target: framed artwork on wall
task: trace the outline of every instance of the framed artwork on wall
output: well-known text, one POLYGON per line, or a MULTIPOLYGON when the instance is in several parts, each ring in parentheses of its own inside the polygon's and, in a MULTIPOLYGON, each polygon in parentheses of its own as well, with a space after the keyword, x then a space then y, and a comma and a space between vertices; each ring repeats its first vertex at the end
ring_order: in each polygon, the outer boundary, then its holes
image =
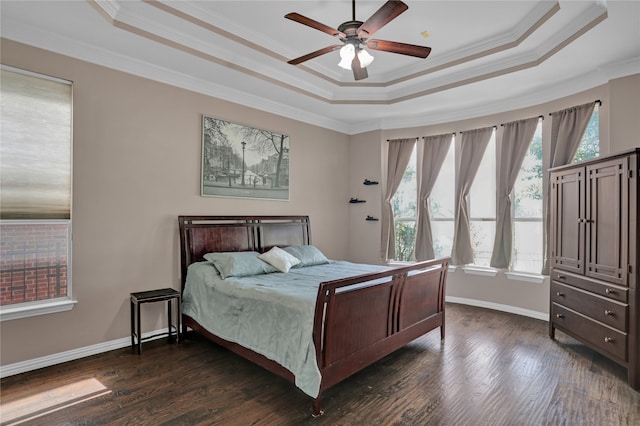
POLYGON ((204 115, 202 124, 201 196, 216 196, 279 200, 289 200, 290 140, 287 135, 231 122, 204 115))

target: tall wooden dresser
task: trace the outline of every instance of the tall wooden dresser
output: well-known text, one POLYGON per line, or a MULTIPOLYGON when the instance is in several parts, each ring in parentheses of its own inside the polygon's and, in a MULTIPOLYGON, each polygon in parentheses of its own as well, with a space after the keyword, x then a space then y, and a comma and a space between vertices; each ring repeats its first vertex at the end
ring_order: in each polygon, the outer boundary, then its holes
POLYGON ((550 337, 554 339, 556 328, 577 339, 586 345, 627 368, 629 385, 640 391, 640 287, 638 269, 640 265, 640 248, 638 244, 639 202, 640 147, 617 154, 552 169, 550 175, 551 192, 550 205, 551 220, 550 245, 551 288, 550 301, 550 337))

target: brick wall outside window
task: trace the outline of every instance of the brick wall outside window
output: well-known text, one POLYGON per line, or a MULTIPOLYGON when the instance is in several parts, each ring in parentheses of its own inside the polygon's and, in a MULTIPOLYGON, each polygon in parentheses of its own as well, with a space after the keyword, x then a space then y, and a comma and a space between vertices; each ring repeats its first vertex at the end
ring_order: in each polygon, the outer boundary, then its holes
POLYGON ((0 223, 0 305, 9 305, 18 303, 38 301, 67 296, 68 232, 70 224, 66 222, 58 223, 32 223, 0 223))

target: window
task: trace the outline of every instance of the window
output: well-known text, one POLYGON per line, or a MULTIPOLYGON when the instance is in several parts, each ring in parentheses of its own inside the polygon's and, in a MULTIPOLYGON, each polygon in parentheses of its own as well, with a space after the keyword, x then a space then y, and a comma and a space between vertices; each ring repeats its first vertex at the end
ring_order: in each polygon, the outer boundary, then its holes
POLYGON ((435 257, 441 257, 450 256, 453 243, 453 239, 455 216, 455 135, 452 143, 446 156, 433 188, 429 200, 430 216, 435 257))
POLYGON ((599 156, 599 112, 598 105, 597 102, 591 117, 573 160, 575 162, 596 158, 599 156))
POLYGON ((60 80, 3 66, 1 70, 0 102, 0 238, 1 242, 0 313, 2 320, 70 309, 73 305, 71 298, 70 264, 71 254, 71 176, 72 88, 70 82, 60 80))
MULTIPOLYGON (((540 120, 515 183, 512 196, 513 234, 511 271, 539 275, 543 268, 543 239, 544 225, 543 216, 542 121, 540 120)), ((496 135, 495 129, 483 156, 469 194, 470 224, 475 266, 489 267, 495 238, 496 215, 496 135)), ((455 141, 445 159, 429 199, 434 250, 437 257, 451 256, 455 218, 455 141)), ((414 151, 400 186, 392 201, 395 223, 396 261, 414 261, 413 253, 417 212, 416 148, 414 151)), ((596 105, 573 162, 599 157, 599 111, 596 105)))
POLYGON ((417 156, 415 145, 413 151, 403 177, 402 181, 392 199, 392 205, 395 229, 395 250, 396 254, 394 260, 399 261, 412 261, 415 259, 414 254, 414 246, 417 216, 417 156))
POLYGON ((512 209, 514 222, 511 271, 540 274, 543 267, 543 181, 542 158, 542 121, 539 119, 537 128, 514 185, 512 209))
POLYGON ((469 193, 469 204, 471 236, 474 253, 474 265, 489 267, 495 236, 496 216, 496 134, 495 128, 482 159, 469 193))

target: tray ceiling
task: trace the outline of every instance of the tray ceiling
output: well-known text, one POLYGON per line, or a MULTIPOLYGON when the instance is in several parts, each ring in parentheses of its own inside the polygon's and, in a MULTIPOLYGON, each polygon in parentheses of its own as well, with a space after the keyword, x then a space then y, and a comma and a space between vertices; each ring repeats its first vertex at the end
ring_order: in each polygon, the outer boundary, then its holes
MULTIPOLYGON (((1 36, 17 41, 317 125, 351 134, 374 129, 426 125, 510 110, 549 101, 603 84, 608 80, 640 72, 640 1, 404 1, 410 8, 375 34, 376 38, 432 47, 430 57, 423 59, 370 50, 375 59, 368 69, 369 79, 355 82, 352 73, 338 67, 339 53, 335 51, 293 67, 286 61, 340 41, 328 35, 284 18, 285 13, 296 12, 333 27, 351 19, 351 1, 136 1, 108 0, 86 1, 1 1, 1 36)), ((367 20, 385 1, 356 1, 356 19, 367 20)))

